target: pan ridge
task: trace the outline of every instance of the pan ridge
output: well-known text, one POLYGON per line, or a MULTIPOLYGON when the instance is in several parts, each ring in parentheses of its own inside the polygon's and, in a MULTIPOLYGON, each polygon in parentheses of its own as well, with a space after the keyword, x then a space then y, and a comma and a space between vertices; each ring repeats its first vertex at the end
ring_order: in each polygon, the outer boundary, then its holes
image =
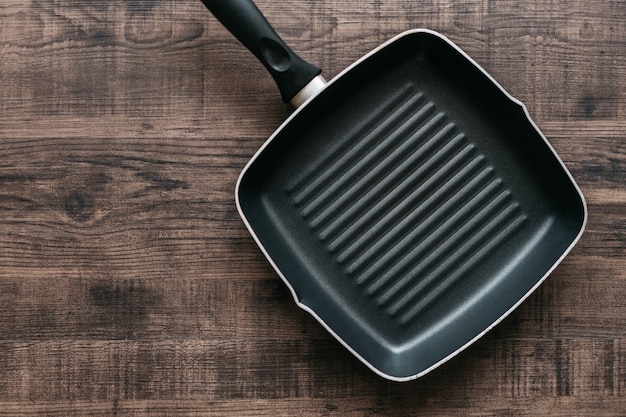
MULTIPOLYGON (((455 189, 451 187, 442 188, 435 193, 426 201, 409 214, 400 222, 380 236, 379 240, 366 251, 346 267, 349 274, 359 274, 358 284, 364 284, 383 271, 399 258, 409 248, 423 239, 430 236, 444 224, 452 218, 463 215, 469 205, 479 205, 492 194, 496 192, 500 180, 492 177, 494 170, 490 167, 480 167, 480 172, 464 184, 460 184, 460 190, 454 194, 455 189), (387 251, 382 256, 373 258, 376 251, 383 248, 387 251)), ((456 176, 457 181, 463 179, 462 175, 469 172, 472 166, 468 166, 469 169, 460 171, 456 176)))
MULTIPOLYGON (((373 232, 392 227, 395 222, 399 221, 404 213, 435 189, 438 184, 444 179, 446 174, 452 175, 453 171, 449 166, 458 166, 471 156, 472 150, 469 146, 461 146, 464 135, 458 134, 428 157, 417 169, 405 178, 398 178, 398 182, 393 184, 378 197, 374 204, 369 207, 364 207, 362 212, 357 215, 352 214, 353 222, 345 229, 337 234, 329 245, 330 251, 337 251, 340 260, 347 256, 344 252, 353 253, 357 244, 364 244, 359 240, 363 238, 362 231, 367 228, 373 232)), ((372 232, 374 240, 377 234, 372 232)))
MULTIPOLYGON (((399 222, 386 230, 375 241, 371 242, 377 234, 369 232, 371 236, 369 245, 359 248, 360 252, 350 254, 344 258, 338 258, 339 262, 346 263, 348 272, 352 274, 361 272, 372 264, 370 256, 377 246, 396 246, 399 239, 406 239, 417 238, 416 234, 422 235, 424 226, 433 228, 445 220, 446 216, 463 204, 470 198, 479 193, 484 192, 494 183, 485 184, 493 175, 493 167, 481 168, 476 176, 469 176, 461 186, 463 191, 449 196, 454 190, 451 186, 438 190, 399 222)), ((457 173, 455 181, 463 180, 457 173)))
MULTIPOLYGON (((429 181, 433 174, 437 172, 439 167, 458 151, 457 142, 461 139, 458 135, 449 140, 454 133, 454 129, 446 129, 443 135, 436 134, 432 136, 431 140, 426 142, 426 146, 418 148, 410 159, 397 170, 393 171, 379 183, 380 187, 375 187, 377 193, 371 192, 358 199, 356 204, 330 224, 329 229, 333 232, 328 244, 330 250, 339 254, 337 259, 341 259, 345 256, 344 252, 353 250, 356 240, 363 237, 360 233, 364 230, 371 230, 371 226, 380 222, 381 217, 386 213, 385 209, 393 202, 404 199, 413 191, 429 181), (412 166, 418 165, 417 170, 412 166)), ((326 229, 324 233, 330 233, 326 229)))
POLYGON ((339 179, 343 178, 349 168, 354 168, 365 160, 369 159, 372 152, 381 146, 383 150, 389 145, 388 141, 392 142, 399 137, 393 135, 396 131, 405 127, 405 123, 420 123, 427 114, 432 110, 432 106, 422 107, 422 94, 417 94, 411 96, 396 110, 370 131, 359 132, 362 136, 357 136, 356 144, 341 154, 330 164, 324 172, 310 182, 299 192, 294 195, 294 202, 299 205, 305 205, 301 213, 306 217, 310 216, 320 204, 314 200, 319 196, 325 197, 327 202, 339 189, 331 186, 339 179), (413 112, 417 108, 417 113, 413 112))
MULTIPOLYGON (((486 205, 475 210, 469 209, 461 215, 452 217, 443 225, 435 230, 433 234, 419 243, 402 261, 392 266, 383 276, 387 278, 386 282, 380 283, 381 279, 377 281, 375 286, 373 282, 368 288, 368 293, 373 294, 382 291, 377 299, 381 305, 393 304, 397 298, 405 297, 405 290, 410 287, 417 288, 427 285, 430 281, 424 278, 429 271, 438 267, 439 263, 477 234, 481 232, 481 226, 490 223, 494 217, 501 215, 507 218, 518 208, 517 204, 511 202, 511 196, 509 192, 505 191, 500 193, 491 201, 487 200, 486 205), (418 262, 412 262, 415 258, 418 262)), ((391 308, 392 313, 395 308, 391 308)))
POLYGON ((377 116, 385 115, 378 126, 362 125, 347 140, 330 149, 301 177, 285 189, 299 213, 335 262, 341 266, 345 275, 362 288, 365 295, 401 326, 411 325, 441 297, 522 228, 527 223, 528 217, 487 158, 455 123, 431 101, 411 86, 407 86, 377 110, 377 116), (331 165, 324 171, 316 175, 324 165, 331 165))
POLYGON ((370 173, 369 177, 372 181, 372 170, 384 169, 388 165, 393 164, 395 160, 402 157, 405 149, 413 143, 409 139, 413 137, 419 140, 423 136, 418 133, 413 135, 407 135, 406 132, 419 128, 426 131, 435 129, 442 118, 439 114, 431 117, 434 107, 431 103, 426 103, 412 116, 404 123, 393 130, 381 141, 367 151, 355 164, 339 174, 328 183, 325 190, 317 198, 313 199, 303 211, 305 215, 315 212, 316 216, 311 223, 316 228, 325 223, 325 220, 338 210, 337 206, 329 204, 338 201, 331 198, 338 195, 347 196, 360 188, 366 187, 368 182, 363 183, 363 177, 370 173), (324 200, 320 201, 323 196, 324 200))
POLYGON ((456 267, 445 276, 443 276, 443 270, 437 277, 432 279, 437 284, 430 288, 426 294, 413 293, 404 304, 391 313, 394 314, 403 308, 403 310, 400 314, 399 320, 402 325, 407 325, 419 318, 420 314, 440 297, 460 279, 486 258, 497 250, 506 240, 511 238, 525 226, 528 221, 528 215, 519 212, 507 222, 501 225, 500 229, 494 232, 492 236, 487 235, 484 244, 468 249, 467 254, 462 261, 461 265, 456 267))
POLYGON ((406 84, 387 100, 373 110, 371 116, 349 133, 347 139, 338 142, 319 157, 316 162, 293 181, 288 184, 286 188, 287 194, 291 195, 294 202, 297 206, 315 194, 315 190, 319 191, 319 184, 316 188, 315 184, 324 173, 328 172, 328 166, 337 166, 337 161, 351 151, 365 135, 380 127, 379 120, 383 120, 390 124, 397 120, 407 108, 407 101, 419 101, 422 95, 418 92, 413 84, 406 84))
MULTIPOLYGON (((453 134, 454 127, 448 124, 424 141, 420 147, 406 154, 403 161, 391 169, 371 184, 364 194, 353 198, 354 204, 343 212, 336 215, 328 221, 320 231, 320 238, 324 241, 329 240, 329 250, 338 253, 338 259, 342 259, 342 253, 350 244, 355 236, 348 231, 356 231, 363 225, 355 225, 356 221, 363 219, 363 214, 357 219, 357 213, 365 213, 375 209, 389 192, 390 189, 396 188, 403 183, 408 182, 415 186, 426 178, 427 166, 432 165, 432 157, 440 151, 448 137, 453 134), (415 170, 416 165, 421 166, 421 169, 415 170)), ((375 166, 370 172, 376 172, 375 166)))

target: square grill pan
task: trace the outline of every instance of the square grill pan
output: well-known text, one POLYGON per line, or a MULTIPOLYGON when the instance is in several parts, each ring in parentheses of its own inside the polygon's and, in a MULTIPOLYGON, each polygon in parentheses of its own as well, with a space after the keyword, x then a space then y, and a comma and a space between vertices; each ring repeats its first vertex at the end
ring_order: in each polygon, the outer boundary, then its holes
POLYGON ((549 143, 531 120, 525 107, 512 97, 456 45, 434 31, 416 30, 403 33, 358 61, 330 82, 319 94, 302 106, 273 134, 244 169, 237 184, 237 203, 241 216, 265 255, 291 290, 299 306, 308 311, 365 364, 384 377, 401 382, 417 378, 455 355, 499 322, 537 288, 580 238, 587 218, 585 202, 577 185, 549 143))

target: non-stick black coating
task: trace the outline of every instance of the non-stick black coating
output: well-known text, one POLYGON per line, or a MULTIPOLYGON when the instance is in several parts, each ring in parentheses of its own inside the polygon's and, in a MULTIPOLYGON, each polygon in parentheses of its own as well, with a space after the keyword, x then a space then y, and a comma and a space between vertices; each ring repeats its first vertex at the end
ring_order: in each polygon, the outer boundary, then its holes
POLYGON ((375 369, 396 379, 417 375, 451 355, 489 327, 523 298, 563 256, 584 226, 584 202, 567 172, 518 104, 511 100, 494 82, 444 39, 430 32, 415 32, 400 38, 375 53, 332 84, 281 128, 243 174, 237 194, 242 213, 270 258, 304 303, 344 342, 375 369))

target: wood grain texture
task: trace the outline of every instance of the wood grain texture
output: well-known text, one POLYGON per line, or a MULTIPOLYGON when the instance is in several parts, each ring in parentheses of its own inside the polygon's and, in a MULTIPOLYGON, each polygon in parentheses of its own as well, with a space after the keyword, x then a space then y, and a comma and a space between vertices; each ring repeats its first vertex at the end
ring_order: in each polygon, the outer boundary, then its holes
POLYGON ((322 66, 328 79, 386 39, 409 28, 435 28, 454 40, 526 106, 585 192, 591 215, 582 240, 539 290, 499 326, 465 352, 422 379, 406 384, 390 383, 373 374, 325 332, 315 320, 295 306, 290 293, 263 258, 236 213, 233 195, 237 174, 262 143, 290 112, 261 66, 194 0, 146 0, 94 2, 83 0, 7 0, 0 7, 0 416, 36 415, 57 416, 352 416, 377 415, 410 416, 625 416, 626 407, 626 3, 618 0, 425 1, 257 0, 282 37, 307 59, 322 66))

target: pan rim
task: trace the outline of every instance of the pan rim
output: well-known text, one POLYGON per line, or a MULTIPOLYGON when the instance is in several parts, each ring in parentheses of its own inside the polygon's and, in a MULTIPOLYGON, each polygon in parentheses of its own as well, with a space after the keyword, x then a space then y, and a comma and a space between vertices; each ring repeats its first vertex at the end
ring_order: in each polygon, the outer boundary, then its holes
POLYGON ((235 201, 238 212, 249 232, 265 257, 276 272, 289 289, 297 306, 312 315, 320 324, 352 354, 374 372, 385 379, 396 382, 406 382, 420 378, 453 358, 481 338, 521 305, 546 279, 558 266, 569 253, 582 237, 588 220, 588 210, 586 201, 579 186, 562 160, 546 137, 531 117, 525 104, 513 96, 500 85, 493 77, 463 50, 443 34, 429 29, 418 28, 405 31, 395 36, 372 50, 347 67, 330 80, 326 85, 291 113, 262 145, 245 165, 237 180, 235 188, 235 201), (258 237, 243 211, 240 200, 240 191, 241 183, 249 169, 279 133, 313 100, 323 91, 331 86, 354 68, 381 50, 402 38, 416 34, 426 34, 438 37, 459 53, 481 72, 485 76, 513 103, 521 107, 529 123, 535 130, 556 159, 566 174, 579 197, 583 211, 583 216, 580 228, 576 236, 562 254, 538 281, 514 304, 481 332, 446 356, 416 374, 400 377, 389 374, 379 369, 356 351, 319 316, 316 311, 301 302, 299 297, 293 286, 274 261, 271 256, 258 237))

